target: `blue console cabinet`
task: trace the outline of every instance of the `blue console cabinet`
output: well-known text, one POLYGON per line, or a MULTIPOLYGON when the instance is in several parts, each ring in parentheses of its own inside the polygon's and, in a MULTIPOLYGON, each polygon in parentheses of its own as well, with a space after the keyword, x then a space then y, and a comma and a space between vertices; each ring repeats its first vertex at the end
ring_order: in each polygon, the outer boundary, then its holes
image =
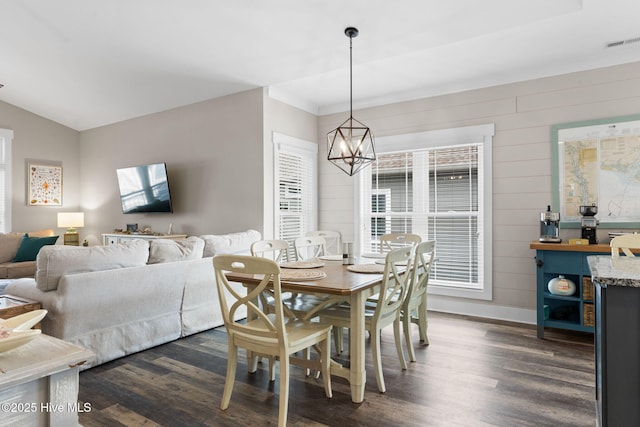
POLYGON ((594 333, 595 327, 595 295, 589 267, 586 256, 610 254, 610 247, 606 245, 571 245, 564 243, 546 243, 532 242, 529 247, 536 250, 535 261, 536 268, 537 322, 537 338, 544 338, 544 327, 557 328, 594 333), (562 275, 574 282, 577 290, 570 296, 560 296, 551 294, 547 287, 550 280, 562 275))

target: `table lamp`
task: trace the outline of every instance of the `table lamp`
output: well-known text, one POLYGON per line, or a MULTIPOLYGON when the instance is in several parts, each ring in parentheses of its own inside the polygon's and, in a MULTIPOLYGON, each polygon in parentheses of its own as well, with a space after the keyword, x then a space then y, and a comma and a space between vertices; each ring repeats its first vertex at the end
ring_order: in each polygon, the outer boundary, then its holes
POLYGON ((84 212, 59 212, 57 215, 57 226, 60 228, 66 228, 66 231, 64 235, 64 245, 68 245, 79 246, 79 236, 76 229, 78 227, 84 227, 84 212))

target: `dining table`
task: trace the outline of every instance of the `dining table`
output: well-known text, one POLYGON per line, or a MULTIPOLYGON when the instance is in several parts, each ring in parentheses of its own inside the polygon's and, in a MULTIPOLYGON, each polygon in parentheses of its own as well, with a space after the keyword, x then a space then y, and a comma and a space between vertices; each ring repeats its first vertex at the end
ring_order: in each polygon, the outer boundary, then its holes
MULTIPOLYGON (((365 343, 366 339, 365 320, 365 303, 367 298, 378 293, 382 282, 382 270, 372 266, 385 267, 375 263, 373 258, 355 258, 355 264, 349 265, 344 265, 341 260, 330 260, 320 263, 314 268, 296 270, 282 267, 281 282, 281 288, 283 292, 292 292, 322 296, 350 303, 350 322, 349 345, 350 362, 348 368, 332 360, 330 371, 332 375, 344 378, 349 381, 353 403, 363 403, 366 380, 365 357, 365 343), (325 277, 310 279, 303 276, 314 277, 324 276, 325 277), (317 274, 304 274, 304 272, 315 273, 317 274), (300 271, 298 275, 291 272, 300 271), (357 272, 353 269, 367 272, 357 272)), ((238 282, 248 287, 257 285, 264 276, 227 272, 227 278, 231 281, 238 282)))

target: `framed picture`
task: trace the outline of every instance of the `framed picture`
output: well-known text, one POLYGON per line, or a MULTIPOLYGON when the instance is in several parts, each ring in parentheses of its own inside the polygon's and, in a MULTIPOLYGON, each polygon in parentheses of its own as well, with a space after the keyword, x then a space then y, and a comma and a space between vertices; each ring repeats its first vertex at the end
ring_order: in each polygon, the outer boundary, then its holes
POLYGON ((561 225, 567 228, 581 228, 580 206, 597 206, 597 217, 600 228, 619 229, 640 228, 640 115, 629 116, 554 125, 551 127, 553 204, 560 213, 561 225))
POLYGON ((62 206, 62 165, 28 163, 28 206, 62 206))

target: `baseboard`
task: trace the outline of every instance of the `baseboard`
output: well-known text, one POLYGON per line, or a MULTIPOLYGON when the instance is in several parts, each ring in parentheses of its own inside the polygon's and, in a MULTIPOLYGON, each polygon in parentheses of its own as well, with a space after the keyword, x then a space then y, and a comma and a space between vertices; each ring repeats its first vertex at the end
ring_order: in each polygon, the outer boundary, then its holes
POLYGON ((528 324, 536 324, 536 311, 537 310, 496 305, 482 301, 474 301, 441 297, 437 295, 429 295, 427 307, 430 310, 449 313, 473 316, 492 319, 509 321, 528 324))

